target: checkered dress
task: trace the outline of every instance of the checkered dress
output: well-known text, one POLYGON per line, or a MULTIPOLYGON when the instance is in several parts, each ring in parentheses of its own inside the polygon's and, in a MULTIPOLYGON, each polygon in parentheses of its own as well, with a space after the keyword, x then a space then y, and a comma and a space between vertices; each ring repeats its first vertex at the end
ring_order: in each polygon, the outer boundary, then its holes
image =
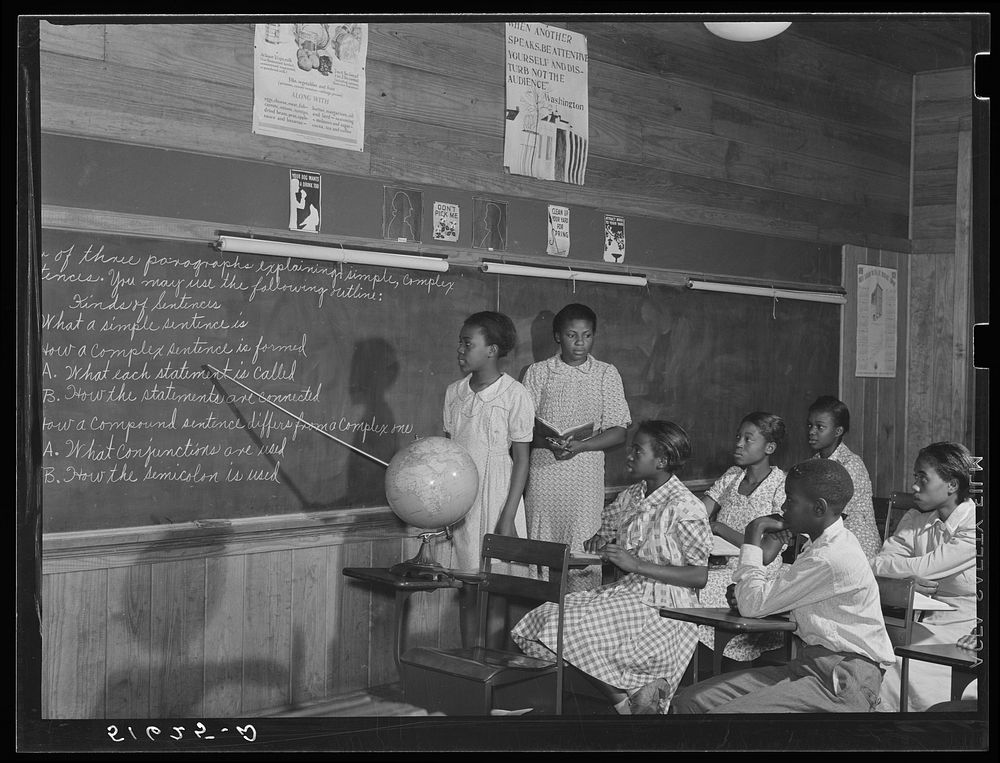
MULTIPOLYGON (((565 600, 564 657, 570 663, 610 685, 630 693, 659 677, 666 679, 670 697, 677 687, 697 643, 696 625, 660 617, 659 606, 698 607, 694 589, 677 587, 632 573, 615 582, 592 590, 568 594, 565 600)), ((642 559, 663 565, 706 565, 713 541, 703 504, 675 477, 646 497, 642 482, 628 488, 606 509, 602 532, 616 526, 618 543, 636 550, 642 559)), ((511 632, 515 643, 529 656, 551 658, 557 645, 557 606, 548 602, 528 613, 511 632)))

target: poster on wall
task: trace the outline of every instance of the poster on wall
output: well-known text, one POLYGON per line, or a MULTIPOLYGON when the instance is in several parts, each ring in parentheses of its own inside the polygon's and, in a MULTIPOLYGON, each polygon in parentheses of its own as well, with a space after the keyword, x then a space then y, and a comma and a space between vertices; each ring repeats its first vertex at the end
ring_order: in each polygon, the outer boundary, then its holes
POLYGON ((289 230, 319 232, 321 223, 320 213, 321 207, 320 199, 321 195, 321 173, 290 169, 289 196, 290 207, 289 218, 289 230))
POLYGON ((604 234, 605 238, 603 259, 607 262, 620 263, 624 261, 625 255, 625 217, 618 215, 604 214, 604 234))
POLYGON ((504 169, 512 174, 584 185, 589 143, 588 94, 588 57, 586 36, 533 21, 505 24, 506 82, 504 169))
POLYGON ((548 217, 547 221, 548 229, 546 254, 565 257, 569 256, 570 247, 569 208, 564 206, 548 205, 548 217))
POLYGON ((457 242, 460 229, 460 208, 458 204, 434 201, 433 206, 433 239, 441 241, 457 242))
POLYGON ((368 40, 367 24, 308 23, 304 24, 256 24, 254 48, 254 90, 252 131, 257 134, 327 146, 362 151, 364 146, 365 74, 368 40))
POLYGON ((893 378, 896 374, 897 301, 898 297, 897 270, 867 265, 859 265, 857 287, 857 336, 856 377, 893 378))

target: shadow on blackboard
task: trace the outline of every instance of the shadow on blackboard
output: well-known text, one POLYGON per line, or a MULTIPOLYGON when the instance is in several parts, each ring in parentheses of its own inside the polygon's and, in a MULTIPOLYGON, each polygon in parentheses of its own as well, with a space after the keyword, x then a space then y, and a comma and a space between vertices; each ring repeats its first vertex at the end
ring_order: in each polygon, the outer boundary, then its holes
MULTIPOLYGON (((530 330, 532 353, 532 363, 547 359, 555 353, 557 347, 553 338, 553 325, 554 313, 549 310, 541 310, 532 321, 530 330)), ((530 363, 521 368, 517 376, 518 382, 523 380, 530 363)))
MULTIPOLYGON (((399 435, 393 432, 396 422, 394 413, 387 400, 388 391, 398 378, 400 368, 394 347, 383 338, 366 338, 354 343, 349 381, 349 394, 352 404, 363 408, 359 420, 387 426, 387 434, 379 436, 367 435, 361 430, 355 433, 352 445, 385 462, 389 462, 399 446, 399 435)), ((369 506, 386 504, 384 485, 385 467, 352 451, 348 459, 347 493, 337 505, 369 506)))

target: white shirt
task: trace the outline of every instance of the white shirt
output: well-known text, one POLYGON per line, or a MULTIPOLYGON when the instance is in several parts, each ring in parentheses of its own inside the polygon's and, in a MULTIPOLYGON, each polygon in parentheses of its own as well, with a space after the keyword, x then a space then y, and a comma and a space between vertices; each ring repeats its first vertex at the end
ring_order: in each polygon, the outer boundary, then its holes
POLYGON ((880 552, 871 562, 875 574, 884 577, 901 578, 916 577, 938 581, 939 587, 934 597, 955 607, 955 611, 936 611, 925 613, 922 623, 946 623, 974 618, 976 613, 976 504, 971 500, 966 500, 957 506, 946 520, 942 520, 937 510, 923 513, 915 509, 908 511, 900 521, 893 535, 886 540, 880 552))
POLYGON ((835 652, 859 654, 885 667, 895 664, 895 655, 884 624, 877 583, 867 559, 857 539, 839 518, 814 542, 807 542, 792 564, 783 568, 771 582, 766 579, 761 547, 746 543, 741 547, 740 564, 734 575, 736 597, 742 616, 759 617, 789 611, 792 620, 797 623, 796 635, 807 645, 820 645, 835 652))

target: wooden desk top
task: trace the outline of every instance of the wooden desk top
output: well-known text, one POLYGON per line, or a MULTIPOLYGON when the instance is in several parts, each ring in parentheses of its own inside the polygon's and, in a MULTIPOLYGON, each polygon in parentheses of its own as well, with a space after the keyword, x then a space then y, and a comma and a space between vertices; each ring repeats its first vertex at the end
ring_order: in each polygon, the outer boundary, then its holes
POLYGON ((349 568, 342 568, 342 575, 369 582, 387 585, 399 590, 423 591, 444 588, 459 588, 463 587, 463 582, 456 578, 445 578, 436 580, 414 577, 404 577, 390 572, 389 568, 349 568))
POLYGON ((971 669, 976 666, 979 657, 977 652, 959 647, 953 644, 929 644, 927 645, 919 645, 897 646, 894 650, 896 655, 927 662, 955 667, 971 669))
POLYGON ((660 616, 703 625, 712 626, 722 630, 742 633, 780 631, 794 631, 797 626, 784 615, 774 615, 763 618, 755 618, 743 617, 729 608, 660 608, 660 616))

